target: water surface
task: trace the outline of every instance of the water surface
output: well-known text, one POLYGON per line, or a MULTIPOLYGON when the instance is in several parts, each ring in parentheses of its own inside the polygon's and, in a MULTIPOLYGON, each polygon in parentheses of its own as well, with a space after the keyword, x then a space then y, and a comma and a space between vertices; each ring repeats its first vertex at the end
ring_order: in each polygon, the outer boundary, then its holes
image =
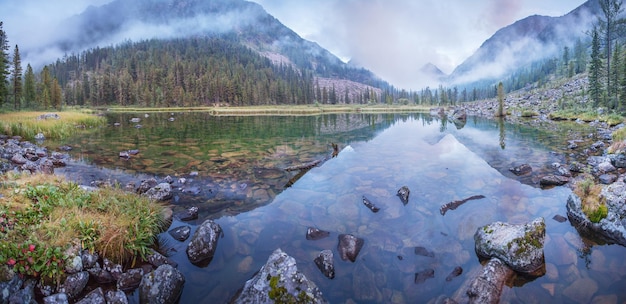
POLYGON ((473 235, 477 228, 495 221, 521 224, 542 216, 546 222, 546 275, 535 279, 518 279, 503 291, 503 301, 531 303, 590 301, 592 297, 619 302, 626 301, 626 274, 625 247, 611 245, 599 245, 580 237, 569 222, 559 223, 552 217, 566 214, 565 203, 570 190, 564 187, 540 189, 536 177, 551 171, 551 163, 567 161, 566 141, 561 132, 580 132, 582 138, 591 131, 580 126, 563 125, 554 132, 539 131, 528 127, 475 118, 462 127, 421 114, 385 115, 346 114, 296 117, 218 117, 196 113, 176 114, 171 122, 168 114, 141 116, 142 128, 135 128, 128 115, 111 115, 108 120, 121 123, 69 143, 76 148, 71 154, 80 161, 65 169, 85 179, 142 174, 161 178, 167 175, 190 178, 189 182, 181 185, 172 203, 177 211, 193 204, 201 208, 201 219, 190 223, 175 222, 172 226, 191 225, 193 229, 206 218, 213 218, 225 230, 214 258, 207 267, 198 267, 188 262, 185 253, 186 243, 175 241, 166 232, 159 238, 186 278, 181 303, 227 302, 265 262, 272 251, 281 248, 296 259, 300 271, 317 284, 331 304, 352 301, 359 303, 380 302, 405 303, 427 302, 444 295, 462 301, 469 282, 482 267, 475 253, 473 235), (352 234, 366 241, 355 263, 341 260, 337 252, 338 234, 352 234), (335 252, 336 277, 332 281, 323 276, 312 261, 325 248, 335 252), (295 179, 297 172, 284 172, 285 167, 319 159, 323 162, 295 179), (481 194, 483 199, 473 200, 443 215, 439 211, 442 204, 481 194), (517 178, 508 172, 508 168, 521 163, 531 163, 533 175, 517 178), (330 237, 316 241, 305 240, 306 227, 314 227, 331 232, 330 237), (402 185, 411 189, 409 204, 404 205, 395 194, 402 185), (118 157, 119 150, 139 149, 141 153, 127 161, 118 157), (428 269, 434 270, 434 277, 415 284, 415 274, 428 269), (363 195, 381 209, 374 214, 362 204, 363 195), (463 273, 449 282, 445 279, 457 265, 463 268, 463 273), (416 246, 434 252, 432 257, 415 254, 416 246), (340 153, 332 158, 330 143, 338 144, 340 153), (92 163, 102 170, 88 169, 92 163))

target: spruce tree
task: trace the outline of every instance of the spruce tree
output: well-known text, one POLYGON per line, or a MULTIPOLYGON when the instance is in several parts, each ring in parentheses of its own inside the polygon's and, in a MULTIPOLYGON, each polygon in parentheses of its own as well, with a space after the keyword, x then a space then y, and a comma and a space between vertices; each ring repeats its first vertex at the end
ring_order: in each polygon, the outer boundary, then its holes
POLYGON ((13 57, 13 61, 12 78, 11 76, 13 90, 14 106, 16 110, 20 108, 20 103, 22 96, 22 71, 21 62, 18 45, 16 45, 14 51, 13 57))
POLYGON ((30 64, 28 64, 24 76, 24 96, 26 108, 31 106, 31 102, 35 101, 37 97, 36 88, 36 82, 34 73, 32 68, 30 64))
POLYGON ((591 60, 589 68, 589 90, 590 96, 594 104, 594 107, 598 107, 601 101, 602 91, 601 75, 602 63, 600 49, 600 43, 598 31, 594 28, 592 35, 591 60))
POLYGON ((495 115, 497 117, 503 117, 505 116, 504 109, 504 102, 505 96, 503 83, 501 82, 500 82, 497 87, 497 93, 498 109, 495 115))
POLYGON ((0 21, 0 106, 8 101, 9 87, 8 79, 10 63, 8 51, 9 49, 8 43, 8 39, 5 31, 2 28, 4 22, 0 21))

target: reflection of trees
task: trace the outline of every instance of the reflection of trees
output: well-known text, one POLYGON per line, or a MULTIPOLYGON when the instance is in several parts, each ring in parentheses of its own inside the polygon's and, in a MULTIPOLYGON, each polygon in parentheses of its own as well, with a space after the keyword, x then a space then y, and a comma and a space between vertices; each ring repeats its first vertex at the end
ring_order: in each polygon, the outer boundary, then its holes
POLYGON ((447 126, 448 120, 445 118, 443 118, 441 119, 440 132, 445 132, 447 130, 447 126))
POLYGON ((505 142, 505 129, 504 118, 502 117, 501 116, 498 120, 499 133, 499 137, 500 147, 504 150, 506 145, 505 142))

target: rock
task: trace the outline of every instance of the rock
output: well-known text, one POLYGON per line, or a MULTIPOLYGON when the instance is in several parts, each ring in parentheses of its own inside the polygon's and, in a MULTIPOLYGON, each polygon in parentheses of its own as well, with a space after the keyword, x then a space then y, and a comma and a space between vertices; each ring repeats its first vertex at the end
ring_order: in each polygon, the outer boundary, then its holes
POLYGON ((329 232, 321 230, 316 228, 310 227, 307 228, 306 239, 309 240, 319 240, 327 237, 331 234, 329 232))
POLYGON ((18 165, 22 165, 27 163, 28 161, 25 157, 18 153, 17 153, 12 156, 14 157, 11 157, 11 162, 18 165))
POLYGON ((567 218, 558 214, 553 217, 554 220, 560 223, 562 223, 568 220, 567 219, 567 218))
POLYGON ((116 281, 117 280, 118 280, 122 274, 123 273, 123 269, 121 265, 119 264, 114 263, 108 259, 107 258, 103 258, 103 269, 110 273, 116 281))
POLYGON ((569 165, 569 169, 571 172, 582 173, 585 168, 586 167, 582 164, 578 162, 573 162, 569 165))
POLYGON ((79 272, 83 270, 82 256, 78 255, 74 255, 72 256, 71 256, 66 259, 64 264, 65 272, 69 274, 74 274, 79 272))
POLYGON ((415 273, 414 279, 414 283, 418 284, 423 283, 428 279, 433 278, 434 278, 434 270, 432 269, 428 269, 415 273))
POLYGON ((64 282, 58 289, 59 293, 65 293, 70 299, 74 298, 80 294, 86 286, 89 279, 89 274, 86 270, 75 274, 69 275, 64 282))
POLYGON ((142 120, 140 118, 136 117, 132 118, 130 120, 131 123, 138 123, 142 120))
POLYGON ((238 265, 237 268, 237 272, 242 273, 246 273, 250 271, 251 267, 252 264, 254 260, 253 260, 252 256, 248 256, 242 260, 238 265))
POLYGON ((428 250, 424 247, 418 246, 419 247, 415 247, 414 251, 416 255, 418 255, 428 257, 434 257, 434 252, 428 250))
POLYGON ((10 294, 8 303, 33 303, 35 299, 35 295, 34 288, 36 284, 36 283, 33 279, 29 280, 24 284, 23 288, 12 294, 10 294))
POLYGON ((149 273, 143 275, 139 289, 139 298, 141 303, 161 304, 172 303, 176 303, 182 292, 185 280, 181 272, 170 265, 165 264, 160 266, 155 270, 149 273))
POLYGON ((626 228, 621 218, 626 218, 626 207, 624 203, 626 200, 626 186, 623 181, 619 181, 604 187, 601 194, 606 200, 606 205, 608 210, 607 216, 596 223, 591 222, 582 209, 582 203, 579 197, 573 193, 568 197, 566 206, 568 218, 581 235, 590 236, 594 238, 600 239, 610 244, 615 243, 626 247, 626 228))
POLYGON ((532 172, 532 168, 530 165, 526 164, 523 164, 518 166, 510 168, 509 169, 511 172, 518 176, 527 174, 532 172))
POLYGON ((494 303, 495 304, 499 303, 502 290, 505 283, 514 275, 514 271, 508 267, 500 260, 496 258, 492 258, 483 268, 482 273, 472 280, 466 294, 469 296, 469 303, 486 304, 494 303))
POLYGON ((129 304, 128 299, 126 295, 123 291, 119 290, 110 290, 105 293, 106 304, 129 304))
POLYGON ((333 254, 331 250, 322 250, 318 256, 314 260, 314 261, 318 268, 324 275, 330 279, 333 279, 335 276, 334 259, 333 254))
POLYGON ((159 184, 155 178, 149 178, 151 179, 143 180, 141 181, 140 185, 137 190, 137 193, 142 194, 146 192, 150 189, 154 187, 159 184))
POLYGON ((164 264, 168 264, 174 266, 172 267, 177 267, 177 263, 156 251, 155 251, 151 249, 147 257, 148 262, 155 267, 158 267, 164 264))
POLYGON ((361 249, 364 244, 364 240, 356 237, 350 234, 341 234, 338 236, 339 242, 337 248, 340 256, 343 261, 349 260, 354 263, 361 249))
POLYGON ((486 258, 497 258, 501 260, 514 270, 526 274, 532 274, 541 269, 545 262, 543 249, 545 236, 545 223, 543 218, 538 218, 526 224, 515 225, 501 222, 497 222, 478 228, 474 236, 476 253, 481 257, 486 258))
POLYGON ((607 173, 616 171, 616 168, 611 164, 610 160, 607 160, 597 165, 598 170, 602 173, 607 173))
POLYGON ((463 271, 462 267, 458 266, 456 267, 455 267, 451 273, 446 277, 446 281, 451 281, 456 277, 460 276, 463 272, 463 271))
POLYGON ((89 293, 84 297, 80 300, 75 303, 77 304, 106 304, 107 302, 102 289, 100 286, 89 293))
POLYGON ((362 197, 363 203, 364 205, 373 212, 376 213, 380 210, 380 208, 376 206, 368 199, 364 196, 362 197))
POLYGON ((185 241, 190 235, 191 228, 188 226, 179 226, 168 231, 169 234, 175 239, 179 241, 185 241))
POLYGON ((354 297, 357 302, 362 303, 382 303, 382 293, 378 290, 377 285, 377 281, 375 273, 371 270, 366 267, 362 262, 361 264, 357 265, 352 274, 352 289, 354 292, 354 297))
POLYGON ((617 175, 613 174, 603 174, 599 176, 598 179, 600 182, 601 183, 607 185, 614 183, 617 179, 618 178, 617 175))
POLYGON ((109 284, 115 282, 116 280, 111 274, 111 273, 97 265, 97 267, 95 267, 87 269, 88 272, 93 280, 99 284, 109 284))
POLYGON ((60 293, 56 294, 44 297, 43 302, 44 300, 44 304, 69 304, 69 302, 68 295, 64 293, 60 293))
POLYGON ((569 182, 569 178, 565 176, 555 175, 549 175, 542 177, 540 181, 540 185, 543 187, 552 186, 560 186, 565 184, 569 182))
POLYGON ((171 198, 172 198, 172 189, 170 184, 168 183, 161 183, 145 192, 144 195, 148 197, 153 200, 160 201, 165 201, 171 198))
POLYGON ((187 209, 183 211, 179 212, 178 212, 173 216, 176 218, 180 220, 181 221, 189 221, 197 219, 198 217, 199 208, 195 206, 192 206, 187 209))
POLYGON ((404 205, 407 205, 409 201, 410 190, 409 189, 407 186, 403 186, 397 191, 397 195, 400 199, 404 205))
POLYGON ((207 220, 199 226, 188 245, 186 252, 189 259, 192 263, 198 263, 206 261, 210 262, 215 252, 217 246, 218 240, 222 233, 220 225, 211 220, 207 220))
POLYGON ((139 287, 140 283, 141 283, 144 272, 142 268, 133 268, 135 269, 130 269, 123 273, 118 280, 116 285, 119 290, 126 291, 130 291, 134 290, 139 287))
POLYGON ((37 133, 34 137, 34 139, 38 141, 42 141, 45 140, 45 135, 42 133, 37 133))
POLYGON ((88 269, 94 267, 98 261, 99 257, 97 253, 91 253, 87 250, 84 250, 81 255, 82 264, 84 269, 88 269))
POLYGON ((580 278, 572 284, 563 290, 563 295, 567 298, 575 303, 591 303, 592 296, 597 292, 598 288, 598 284, 591 279, 587 278, 580 278))
POLYGON ((613 154, 609 155, 610 160, 613 166, 617 168, 626 168, 626 154, 622 153, 618 153, 620 154, 613 154))
POLYGON ((312 282, 307 279, 297 268, 295 259, 285 253, 280 249, 276 249, 270 256, 268 260, 254 276, 246 282, 241 292, 232 299, 231 303, 294 303, 299 299, 304 297, 303 303, 327 303, 318 287, 312 282))
POLYGON ((121 158, 128 159, 130 158, 130 154, 126 151, 123 151, 119 152, 119 157, 121 158))

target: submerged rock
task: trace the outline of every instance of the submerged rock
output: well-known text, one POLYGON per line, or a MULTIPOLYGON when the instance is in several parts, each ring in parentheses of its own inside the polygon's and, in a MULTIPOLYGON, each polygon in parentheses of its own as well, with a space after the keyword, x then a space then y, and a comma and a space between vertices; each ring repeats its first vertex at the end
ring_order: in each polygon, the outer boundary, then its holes
POLYGON ((474 236, 476 253, 483 258, 498 258, 514 270, 526 274, 533 274, 540 270, 545 263, 544 256, 545 223, 543 218, 538 218, 531 222, 526 224, 515 225, 501 222, 497 222, 478 228, 474 236))
POLYGON ((397 195, 400 199, 404 205, 407 205, 409 201, 410 190, 407 186, 403 186, 397 191, 397 195))
POLYGON ((330 234, 329 232, 321 230, 316 228, 310 227, 307 228, 306 239, 309 240, 317 240, 325 238, 329 236, 330 234))
POLYGON ((231 302, 234 303, 288 303, 300 300, 306 303, 327 303, 318 287, 313 282, 308 280, 297 268, 295 259, 285 253, 280 249, 276 249, 271 255, 256 275, 246 282, 242 290, 231 302))
POLYGON ((334 258, 333 254, 331 250, 323 250, 314 260, 314 261, 318 268, 324 275, 330 279, 332 279, 335 277, 334 258))
POLYGON ((381 209, 376 206, 368 199, 364 196, 362 197, 363 203, 364 205, 373 212, 376 213, 381 209))
POLYGON ((509 171, 510 171, 516 175, 518 176, 527 174, 532 172, 532 168, 530 165, 526 164, 523 164, 518 166, 510 168, 509 171))
POLYGON ((354 263, 360 251, 364 244, 364 240, 356 237, 350 234, 342 234, 338 236, 339 242, 337 248, 340 256, 343 261, 349 260, 354 263))
POLYGON ((542 177, 540 181, 540 185, 543 187, 556 186, 560 186, 565 184, 569 182, 570 179, 568 177, 559 175, 549 175, 542 177))
POLYGON ((424 247, 418 246, 417 248, 416 246, 414 251, 416 255, 418 255, 428 257, 435 257, 434 252, 428 250, 424 247))
POLYGON ((190 235, 191 228, 188 226, 179 226, 168 231, 169 234, 175 239, 179 241, 185 241, 190 235))
POLYGON ((434 278, 434 270, 432 269, 428 269, 415 273, 414 281, 417 285, 418 284, 425 282, 427 279, 434 278))
POLYGON ((462 267, 458 266, 456 267, 455 267, 451 273, 446 277, 446 281, 451 281, 456 277, 460 276, 463 272, 463 271, 462 267))

